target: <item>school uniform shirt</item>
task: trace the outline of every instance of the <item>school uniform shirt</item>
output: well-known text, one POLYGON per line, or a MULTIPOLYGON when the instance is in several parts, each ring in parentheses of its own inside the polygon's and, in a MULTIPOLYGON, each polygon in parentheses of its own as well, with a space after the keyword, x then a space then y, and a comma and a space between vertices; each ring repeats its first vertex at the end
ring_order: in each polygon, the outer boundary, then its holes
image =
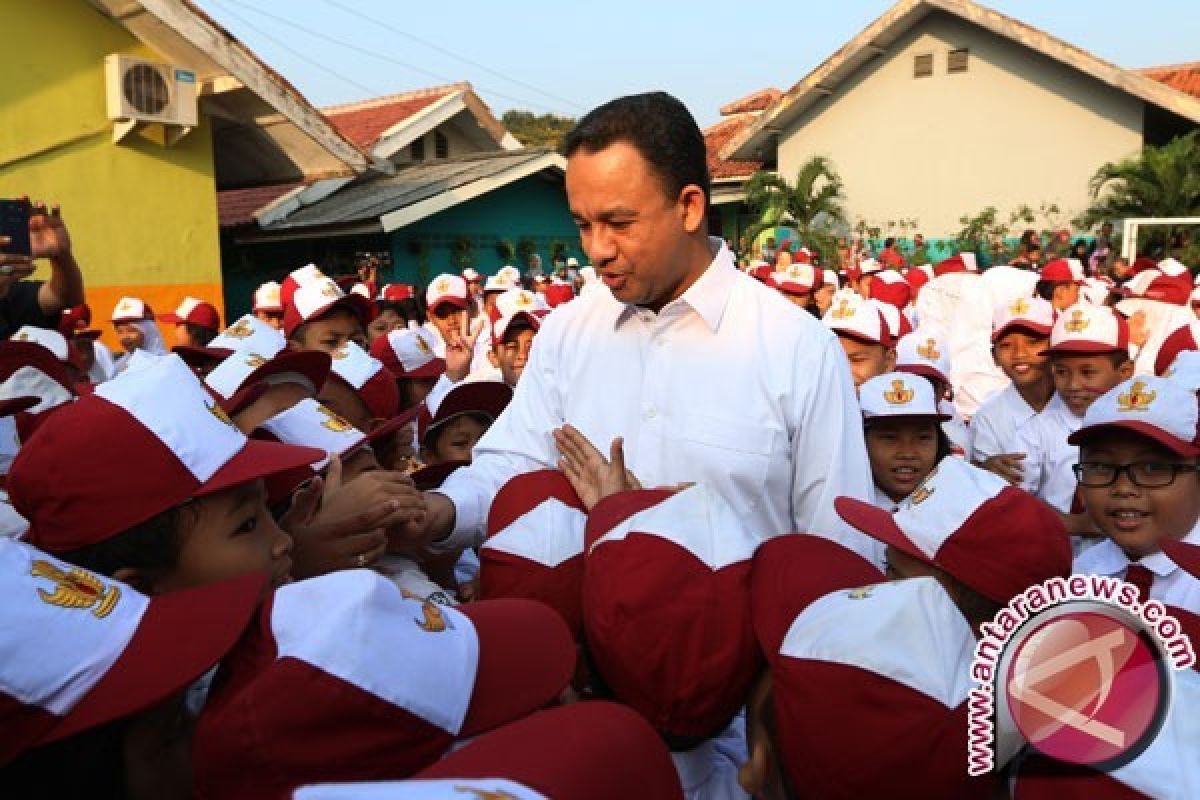
POLYGON ((877 485, 872 485, 873 492, 872 503, 876 506, 890 513, 897 511, 903 500, 896 502, 885 492, 877 485))
POLYGON ((691 481, 705 484, 741 513, 752 531, 764 538, 795 531, 817 532, 881 564, 881 547, 840 520, 832 505, 837 495, 871 498, 871 482, 858 405, 845 356, 834 334, 811 315, 735 268, 729 251, 712 238, 715 257, 709 267, 682 296, 655 312, 619 302, 608 290, 581 297, 548 315, 532 345, 530 358, 508 408, 476 445, 472 466, 454 472, 440 489, 456 507, 455 530, 439 547, 471 547, 480 543, 491 500, 502 485, 517 474, 555 467, 559 458, 551 432, 568 422, 606 454, 614 437, 623 436, 627 465, 644 486, 669 486, 691 481))
POLYGON ((941 427, 951 444, 953 455, 964 458, 968 456, 970 445, 970 434, 968 424, 958 412, 954 405, 946 401, 939 401, 939 410, 943 413, 949 414, 951 418, 942 422, 941 427))
MULTIPOLYGON (((1154 575, 1149 592, 1150 598, 1200 615, 1200 580, 1176 565, 1169 557, 1160 551, 1137 561, 1154 575)), ((1111 540, 1106 538, 1086 550, 1075 559, 1073 569, 1075 574, 1091 574, 1124 578, 1131 562, 1122 549, 1111 540)), ((1200 546, 1200 521, 1182 541, 1200 546)))
POLYGON ((750 800, 750 796, 742 789, 738 781, 738 773, 742 762, 736 762, 718 748, 715 740, 708 740, 693 750, 684 752, 672 752, 671 756, 677 771, 685 800, 750 800))
POLYGON ((1018 433, 1012 452, 1021 452, 1026 454, 1023 464, 1024 471, 1021 486, 1063 513, 1070 513, 1078 484, 1071 467, 1078 461, 1078 447, 1068 444, 1067 438, 1081 427, 1083 418, 1074 414, 1056 393, 1041 412, 1035 415, 1018 433))
POLYGON ((995 456, 1019 451, 1016 446, 1018 435, 1038 413, 1021 396, 1015 386, 1010 385, 984 402, 972 420, 970 427, 971 436, 970 459, 976 463, 995 456))

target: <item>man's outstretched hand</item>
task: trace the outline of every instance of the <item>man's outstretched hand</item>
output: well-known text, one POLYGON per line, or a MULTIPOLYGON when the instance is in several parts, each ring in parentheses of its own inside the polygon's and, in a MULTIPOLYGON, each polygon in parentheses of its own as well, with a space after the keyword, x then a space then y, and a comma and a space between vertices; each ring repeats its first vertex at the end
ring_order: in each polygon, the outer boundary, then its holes
POLYGON ((584 435, 568 423, 553 432, 555 443, 560 453, 559 466, 589 512, 604 497, 623 491, 642 488, 640 482, 626 467, 623 449, 623 439, 618 437, 610 444, 610 455, 607 459, 584 435))

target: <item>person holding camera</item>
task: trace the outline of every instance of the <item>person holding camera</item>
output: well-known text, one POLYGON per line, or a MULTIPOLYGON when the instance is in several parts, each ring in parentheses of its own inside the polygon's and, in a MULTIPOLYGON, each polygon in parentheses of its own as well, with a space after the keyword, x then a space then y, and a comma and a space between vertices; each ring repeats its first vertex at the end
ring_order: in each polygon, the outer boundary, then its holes
POLYGON ((62 310, 84 303, 84 284, 82 274, 74 258, 70 238, 59 207, 50 208, 41 203, 29 205, 27 201, 23 201, 28 207, 28 252, 19 252, 26 249, 23 242, 17 247, 13 236, 0 235, 0 339, 6 339, 24 325, 56 329, 62 310), (34 261, 43 258, 50 259, 51 273, 46 282, 26 280, 36 269, 34 261))

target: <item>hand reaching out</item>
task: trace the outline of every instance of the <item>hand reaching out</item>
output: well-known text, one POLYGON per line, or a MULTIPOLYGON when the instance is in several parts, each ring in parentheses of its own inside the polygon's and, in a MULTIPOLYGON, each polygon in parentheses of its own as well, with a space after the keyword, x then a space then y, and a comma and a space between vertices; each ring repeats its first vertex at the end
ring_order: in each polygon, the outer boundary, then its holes
POLYGON ((559 466, 589 512, 603 498, 622 491, 641 488, 640 482, 625 466, 622 437, 614 439, 610 447, 610 459, 606 458, 582 433, 569 424, 553 431, 553 437, 561 455, 559 466))
POLYGON ((462 329, 451 334, 446 347, 446 375, 453 383, 458 383, 465 379, 469 373, 474 354, 477 341, 483 329, 483 318, 478 316, 472 323, 464 314, 462 329))
POLYGON ((30 241, 33 259, 46 258, 56 259, 71 255, 71 241, 61 214, 61 209, 57 206, 49 208, 43 203, 36 203, 32 206, 29 222, 30 241))

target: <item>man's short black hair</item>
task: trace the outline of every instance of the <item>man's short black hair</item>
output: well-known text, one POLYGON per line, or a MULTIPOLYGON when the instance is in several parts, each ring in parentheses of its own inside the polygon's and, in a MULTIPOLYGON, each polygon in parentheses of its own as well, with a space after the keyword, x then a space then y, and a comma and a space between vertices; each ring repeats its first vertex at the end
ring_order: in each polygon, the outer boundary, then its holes
POLYGON ((711 181, 707 166, 707 153, 704 138, 693 116, 677 98, 660 91, 617 98, 588 112, 566 136, 563 143, 563 154, 568 158, 578 150, 597 152, 617 142, 626 142, 634 147, 659 175, 666 194, 673 200, 686 185, 697 185, 704 191, 706 201, 711 198, 711 181))

